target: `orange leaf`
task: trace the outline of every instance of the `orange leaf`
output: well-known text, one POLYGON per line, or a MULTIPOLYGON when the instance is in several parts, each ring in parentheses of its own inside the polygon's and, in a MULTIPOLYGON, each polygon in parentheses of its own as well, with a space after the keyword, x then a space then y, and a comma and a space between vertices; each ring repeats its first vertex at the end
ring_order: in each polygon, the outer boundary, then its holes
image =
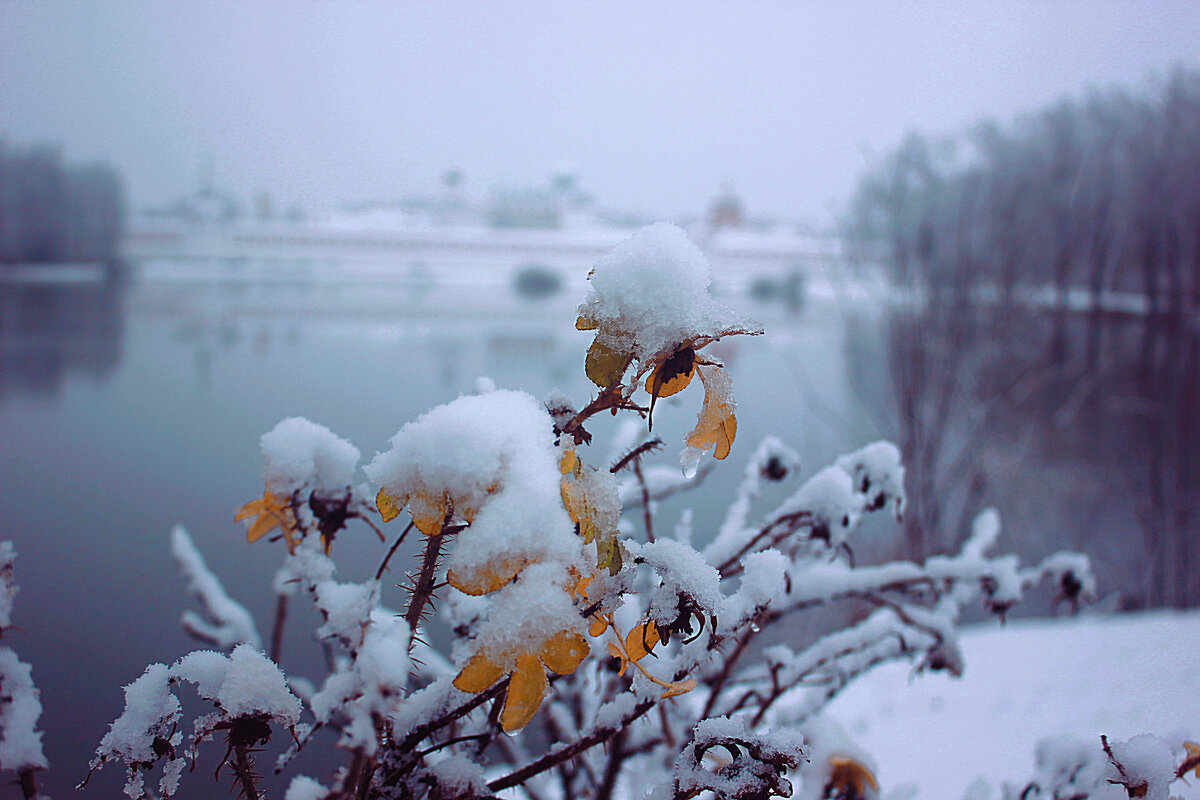
POLYGON ((878 784, 874 775, 865 765, 852 758, 846 757, 832 756, 829 760, 831 771, 826 784, 842 791, 836 796, 863 797, 868 796, 866 789, 868 785, 877 792, 878 784))
POLYGON ((684 347, 659 363, 645 382, 645 389, 653 398, 668 397, 681 391, 688 386, 695 372, 695 351, 690 347, 684 347))
POLYGON ((255 542, 276 528, 280 528, 284 534, 290 550, 294 545, 292 534, 296 528, 294 517, 290 505, 285 505, 283 500, 267 489, 262 498, 250 501, 241 507, 235 514, 234 521, 243 521, 255 515, 255 521, 248 526, 247 537, 248 542, 255 542))
POLYGON ((684 694, 694 689, 698 685, 696 680, 691 677, 681 681, 671 683, 665 692, 660 697, 664 699, 684 694))
POLYGON ((424 534, 428 536, 435 536, 441 533, 446 514, 448 502, 446 496, 434 497, 422 494, 418 494, 408 500, 409 511, 412 515, 415 526, 424 534))
POLYGON ((384 522, 389 522, 399 514, 403 506, 399 501, 384 488, 380 488, 376 497, 376 506, 384 522))
POLYGON ((608 621, 598 616, 592 618, 589 629, 589 636, 597 637, 603 634, 608 628, 608 621))
POLYGON ((706 375, 705 371, 699 370, 700 377, 705 386, 705 395, 702 407, 695 427, 686 439, 686 445, 703 451, 714 446, 713 456, 718 459, 723 459, 728 456, 736 434, 737 425, 729 377, 724 370, 717 368, 706 375))
POLYGON ((491 593, 500 589, 512 581, 521 570, 530 563, 526 558, 514 557, 486 567, 470 571, 463 576, 451 569, 447 574, 447 582, 455 588, 469 595, 477 596, 491 593))
POLYGON ((511 732, 524 727, 536 712, 540 706, 548 684, 545 671, 538 657, 530 653, 524 653, 518 656, 516 667, 511 676, 506 698, 505 706, 501 715, 501 725, 504 731, 511 732))
POLYGON ((567 675, 574 672, 590 652, 589 646, 586 639, 577 633, 564 631, 557 634, 547 641, 543 647, 540 654, 541 661, 551 670, 560 675, 567 675))
POLYGON ((581 314, 578 317, 575 324, 577 329, 583 331, 598 329, 599 323, 594 319, 581 314))
POLYGON ((656 626, 653 621, 648 621, 633 627, 626 636, 625 647, 629 659, 636 662, 650 653, 659 642, 659 638, 656 626))
POLYGON ((488 688, 503 676, 504 672, 503 668, 491 660, 484 652, 480 651, 475 654, 463 668, 453 682, 455 687, 465 692, 477 693, 488 688))
POLYGON ((629 661, 617 646, 616 644, 610 642, 608 645, 608 651, 611 656, 620 659, 621 663, 618 675, 623 676, 629 663, 629 661))

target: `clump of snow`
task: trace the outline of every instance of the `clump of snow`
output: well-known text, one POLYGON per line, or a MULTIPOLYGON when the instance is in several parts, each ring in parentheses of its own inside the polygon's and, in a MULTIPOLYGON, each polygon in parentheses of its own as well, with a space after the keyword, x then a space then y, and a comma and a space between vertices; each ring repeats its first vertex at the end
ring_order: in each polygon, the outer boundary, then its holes
POLYGON ((314 779, 304 775, 296 775, 289 784, 285 794, 284 800, 324 800, 330 793, 329 789, 314 779))
POLYGON ((286 725, 293 726, 299 721, 300 701, 288 690, 286 678, 273 662, 253 647, 243 644, 236 647, 229 656, 213 651, 195 651, 181 658, 171 669, 172 677, 195 683, 199 695, 216 703, 229 718, 265 714, 286 725))
POLYGON ((735 630, 753 618, 757 612, 782 599, 785 593, 789 559, 777 550, 769 549, 748 555, 742 559, 743 571, 738 591, 722 601, 718 615, 723 630, 735 630))
POLYGON ((494 594, 488 618, 478 629, 477 644, 499 665, 510 669, 515 666, 517 655, 522 652, 537 652, 543 643, 562 631, 584 633, 587 627, 566 589, 567 574, 560 565, 536 563, 525 568, 519 579, 494 594))
POLYGON ((708 260, 679 227, 668 223, 660 222, 641 229, 600 258, 589 276, 591 290, 579 310, 580 315, 598 325, 597 339, 612 349, 630 354, 641 362, 669 353, 682 343, 697 337, 750 326, 738 319, 734 313, 715 302, 709 293, 711 278, 708 260))
POLYGON ((366 469, 369 478, 397 497, 450 498, 458 516, 471 520, 469 527, 459 533, 446 566, 467 583, 491 571, 497 564, 538 562, 558 565, 556 583, 563 586, 568 568, 583 566, 581 542, 561 501, 561 473, 551 418, 545 408, 527 393, 501 390, 484 395, 463 397, 432 410, 404 426, 392 439, 390 451, 378 455, 366 469))
MULTIPOLYGON (((41 743, 42 733, 36 729, 42 708, 38 691, 32 680, 32 667, 19 659, 15 652, 7 647, 0 647, 0 768, 18 771, 24 769, 41 769, 47 766, 41 743)), ((12 625, 11 618, 14 600, 18 592, 14 577, 14 566, 17 553, 11 541, 2 541, 0 545, 0 635, 12 625)))
POLYGON ((851 477, 855 491, 867 497, 866 510, 874 510, 890 505, 898 519, 905 503, 904 482, 904 471, 899 448, 889 441, 877 441, 836 459, 834 464, 851 477))
MULTIPOLYGON (((174 749, 182 743, 182 734, 177 729, 182 712, 178 698, 171 691, 169 670, 164 664, 150 664, 140 677, 124 688, 125 708, 103 737, 88 770, 94 770, 110 760, 121 760, 127 765, 127 780, 123 791, 131 798, 141 798, 144 794, 143 776, 140 769, 157 761, 156 742, 174 749)), ((164 794, 170 795, 178 778, 177 770, 172 777, 165 773, 159 787, 164 794)))
POLYGON ((288 496, 299 490, 315 491, 320 493, 344 491, 351 485, 353 474, 361 455, 358 449, 323 426, 300 417, 292 417, 279 422, 274 429, 261 437, 260 445, 267 464, 266 479, 268 487, 278 494, 288 496))
POLYGON ((1123 742, 1109 742, 1115 762, 1109 767, 1109 781, 1118 781, 1148 800, 1167 800, 1178 760, 1172 747, 1160 737, 1150 734, 1141 734, 1123 742))
POLYGON ((322 640, 335 638, 351 649, 355 649, 363 643, 364 632, 379 601, 379 584, 375 580, 364 583, 341 583, 331 580, 325 580, 315 586, 315 603, 326 621, 315 633, 322 640))
POLYGON ((312 697, 311 706, 317 721, 328 722, 337 711, 346 716, 341 744, 350 748, 361 748, 373 753, 378 745, 374 719, 392 714, 399 703, 414 665, 409 654, 411 632, 407 623, 393 614, 376 610, 371 616, 353 660, 329 676, 321 690, 312 697))
POLYGON ((14 565, 17 554, 12 541, 2 541, 0 545, 0 632, 12 626, 11 616, 15 598, 18 592, 18 588, 14 580, 14 565))
POLYGON ((821 470, 804 483, 797 492, 778 509, 776 516, 781 517, 803 511, 808 512, 812 518, 812 538, 826 541, 834 548, 844 542, 849 532, 855 528, 861 515, 861 497, 855 492, 851 478, 845 471, 834 465, 821 470))
POLYGON ((42 733, 36 729, 42 709, 38 691, 33 682, 31 666, 19 660, 15 652, 7 647, 0 647, 0 768, 17 771, 29 768, 45 768, 49 765, 43 753, 41 741, 42 733))
POLYGON ((428 767, 438 786, 451 790, 457 796, 490 796, 483 770, 479 765, 462 756, 450 756, 428 767))
POLYGON ((209 568, 187 532, 182 526, 176 525, 171 532, 171 552, 192 593, 203 605, 207 619, 187 609, 182 616, 182 625, 190 634, 223 650, 230 649, 239 644, 246 643, 258 649, 261 642, 253 617, 246 608, 229 597, 219 579, 209 568))
POLYGON ((651 619, 661 627, 665 627, 679 616, 681 607, 691 606, 708 614, 715 613, 722 599, 719 583, 720 577, 716 569, 705 561, 702 555, 688 545, 669 539, 661 539, 642 545, 638 555, 654 569, 662 580, 651 600, 648 613, 651 619))
POLYGON ((760 732, 750 730, 742 717, 716 717, 702 720, 695 725, 691 742, 683 748, 675 762, 674 779, 677 789, 676 796, 693 796, 704 790, 711 790, 719 797, 766 797, 775 795, 786 797, 791 796, 791 784, 783 775, 805 761, 807 748, 804 738, 797 732, 788 729, 760 732), (724 763, 710 771, 702 761, 702 755, 710 751, 724 763))

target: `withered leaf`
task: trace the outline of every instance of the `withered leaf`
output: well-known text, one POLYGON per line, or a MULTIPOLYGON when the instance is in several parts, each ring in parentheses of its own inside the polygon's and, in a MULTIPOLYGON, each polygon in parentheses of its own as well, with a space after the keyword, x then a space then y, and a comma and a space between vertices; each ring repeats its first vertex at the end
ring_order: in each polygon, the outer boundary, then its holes
POLYGON ((585 363, 585 372, 588 378, 599 387, 604 388, 620 381, 632 358, 631 354, 611 347, 601 340, 599 334, 589 348, 585 363))
POLYGON ((548 683, 545 671, 539 658, 531 653, 523 653, 518 656, 515 669, 512 674, 507 692, 505 706, 501 715, 501 727, 508 733, 524 727, 539 708, 546 691, 548 683))

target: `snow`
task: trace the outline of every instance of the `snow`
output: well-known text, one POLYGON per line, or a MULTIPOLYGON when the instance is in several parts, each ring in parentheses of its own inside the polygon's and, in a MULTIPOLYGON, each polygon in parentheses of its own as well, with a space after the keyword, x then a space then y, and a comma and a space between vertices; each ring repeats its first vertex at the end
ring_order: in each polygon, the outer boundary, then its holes
POLYGON ((895 515, 899 518, 904 502, 904 470, 899 449, 895 444, 882 440, 867 445, 853 452, 835 459, 835 465, 847 473, 852 479, 855 490, 868 497, 867 507, 873 509, 890 504, 895 515))
POLYGON ((284 800, 322 800, 330 793, 329 789, 314 779, 304 775, 297 775, 291 781, 286 792, 284 800))
POLYGON ((41 741, 42 733, 35 729, 42 710, 38 691, 33 683, 31 666, 19 660, 15 652, 7 647, 0 647, 0 692, 3 696, 0 700, 0 769, 19 770, 30 768, 46 768, 48 763, 43 753, 41 741))
POLYGON ((260 444, 267 463, 266 480, 268 488, 280 495, 289 496, 301 489, 320 492, 338 492, 346 490, 350 486, 355 468, 360 458, 360 451, 347 441, 337 436, 324 426, 300 417, 292 417, 279 422, 274 429, 261 437, 260 444))
POLYGON ((288 690, 285 676, 272 661, 250 645, 243 644, 236 647, 228 657, 215 651, 195 651, 184 656, 171 669, 172 676, 196 684, 197 691, 201 696, 218 704, 228 718, 266 714, 287 725, 294 726, 299 720, 301 702, 288 690))
POLYGON ((17 553, 11 541, 2 541, 0 545, 0 632, 12 625, 11 617, 14 601, 19 589, 14 581, 13 570, 17 553))
POLYGON ((247 643, 257 648, 261 642, 253 617, 246 608, 229 597, 217 576, 210 571, 186 530, 179 524, 171 530, 171 553, 186 581, 189 589, 201 602, 207 615, 208 620, 189 610, 182 614, 182 625, 189 633, 223 650, 231 649, 238 644, 247 643))
POLYGON ((643 363, 657 355, 666 355, 680 344, 696 337, 747 326, 729 310, 716 303, 709 294, 710 268, 705 256, 678 226, 660 222, 641 229, 597 260, 589 277, 591 290, 579 310, 581 316, 599 325, 598 340, 615 350, 628 353, 643 363))
MULTIPOLYGON (((157 663, 148 666, 142 675, 124 688, 125 708, 102 739, 89 768, 93 770, 112 759, 124 761, 127 767, 127 779, 124 790, 130 798, 143 797, 143 777, 137 765, 155 762, 158 757, 154 749, 155 740, 167 742, 172 746, 179 746, 183 735, 176 730, 182 711, 178 698, 171 692, 169 670, 165 665, 157 663)), ((168 761, 160 787, 167 795, 178 781, 178 766, 168 761)))
POLYGON ((662 581, 649 604, 649 616, 660 627, 667 627, 680 613, 680 598, 688 598, 706 613, 714 613, 721 602, 720 577, 716 569, 705 561, 702 555, 686 544, 669 539, 661 539, 655 542, 642 545, 638 555, 657 572, 662 581))
MULTIPOLYGON (((966 665, 964 677, 956 680, 940 672, 913 676, 906 664, 887 664, 862 677, 831 703, 827 711, 879 765, 878 777, 885 796, 911 783, 919 787, 918 798, 960 798, 975 779, 982 776, 997 797, 1002 780, 1021 788, 1033 777, 1040 738, 1073 734, 1086 742, 1103 758, 1099 736, 1105 733, 1113 744, 1147 733, 1166 739, 1182 761, 1181 741, 1200 738, 1196 699, 1200 692, 1200 612, 1157 612, 1126 616, 1013 622, 967 630, 959 638, 966 665)), ((1200 799, 1200 786, 1172 785, 1175 795, 1200 799)))

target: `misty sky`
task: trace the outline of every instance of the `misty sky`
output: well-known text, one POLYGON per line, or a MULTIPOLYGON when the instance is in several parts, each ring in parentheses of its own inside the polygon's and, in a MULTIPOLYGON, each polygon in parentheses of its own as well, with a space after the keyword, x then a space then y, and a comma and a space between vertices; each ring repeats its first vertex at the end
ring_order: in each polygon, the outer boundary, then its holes
POLYGON ((268 188, 278 204, 298 203, 317 209, 348 201, 430 192, 447 166, 460 167, 478 197, 499 185, 537 185, 559 164, 568 162, 605 205, 667 215, 698 211, 728 178, 752 212, 799 216, 821 223, 847 198, 868 160, 895 144, 907 129, 952 133, 987 115, 1005 119, 1092 84, 1135 84, 1175 63, 1200 65, 1200 4, 1193 2, 888 3, 822 2, 469 2, 447 3, 60 2, 0 0, 0 133, 11 142, 46 140, 62 143, 69 160, 110 159, 124 174, 134 207, 164 203, 197 186, 205 159, 212 159, 217 184, 245 200, 268 188))

